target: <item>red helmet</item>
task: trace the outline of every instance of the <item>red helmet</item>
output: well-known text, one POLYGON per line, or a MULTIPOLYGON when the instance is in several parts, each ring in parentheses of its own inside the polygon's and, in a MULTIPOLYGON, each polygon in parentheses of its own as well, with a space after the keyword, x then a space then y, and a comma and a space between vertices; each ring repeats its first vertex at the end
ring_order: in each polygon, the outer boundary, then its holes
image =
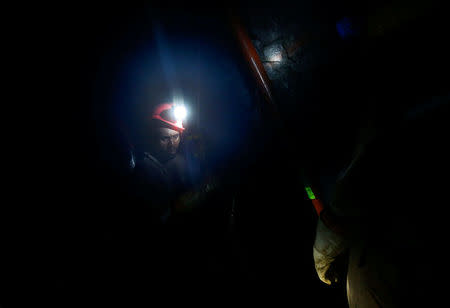
POLYGON ((183 127, 181 119, 176 119, 174 112, 174 103, 164 103, 157 105, 153 110, 152 115, 152 119, 160 121, 167 127, 177 131, 181 133, 186 129, 183 127))

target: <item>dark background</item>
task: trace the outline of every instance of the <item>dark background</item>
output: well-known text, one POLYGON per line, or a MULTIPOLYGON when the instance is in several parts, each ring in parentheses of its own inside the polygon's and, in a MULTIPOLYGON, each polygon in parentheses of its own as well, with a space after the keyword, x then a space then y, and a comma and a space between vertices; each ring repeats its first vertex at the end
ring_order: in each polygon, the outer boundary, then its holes
POLYGON ((374 117, 377 123, 393 123, 411 107, 429 104, 433 97, 448 96, 448 78, 441 77, 448 69, 448 48, 444 45, 446 24, 443 14, 436 10, 399 25, 385 35, 371 35, 367 18, 389 3, 378 2, 365 6, 350 2, 335 3, 319 2, 315 4, 272 3, 242 4, 237 6, 252 39, 262 45, 275 35, 264 27, 274 25, 279 34, 307 38, 300 54, 294 56, 295 61, 271 75, 276 99, 292 137, 285 139, 272 134, 273 123, 263 121, 256 106, 262 99, 224 19, 224 7, 176 6, 116 4, 98 5, 77 4, 48 7, 26 26, 25 49, 33 63, 29 77, 34 85, 22 90, 32 103, 27 110, 26 133, 18 142, 23 147, 20 170, 13 171, 19 184, 5 220, 6 261, 2 267, 4 285, 1 304, 5 307, 19 306, 26 301, 62 307, 80 305, 85 306, 130 305, 139 301, 150 304, 159 301, 195 299, 213 304, 227 300, 239 301, 238 295, 245 295, 247 300, 263 303, 272 299, 276 305, 291 302, 309 307, 346 307, 345 284, 329 287, 319 281, 314 269, 312 247, 317 219, 293 166, 300 161, 306 162, 325 200, 339 171, 349 162, 361 125, 366 117, 374 117), (227 179, 227 189, 204 214, 199 234, 208 234, 196 243, 192 259, 202 260, 208 243, 217 249, 198 266, 198 275, 170 278, 167 292, 149 291, 147 279, 129 273, 135 261, 133 245, 146 246, 142 236, 129 231, 135 227, 134 212, 125 189, 129 144, 140 138, 133 118, 145 113, 147 100, 152 103, 165 98, 173 87, 181 87, 188 98, 202 107, 190 122, 209 142, 207 167, 227 179), (228 208, 232 195, 236 198, 239 214, 240 245, 235 256, 227 239, 224 210, 228 208), (349 15, 358 34, 345 38, 338 33, 336 23, 349 15), (30 95, 35 86, 44 95, 30 95), (299 149, 295 157, 287 148, 299 149))

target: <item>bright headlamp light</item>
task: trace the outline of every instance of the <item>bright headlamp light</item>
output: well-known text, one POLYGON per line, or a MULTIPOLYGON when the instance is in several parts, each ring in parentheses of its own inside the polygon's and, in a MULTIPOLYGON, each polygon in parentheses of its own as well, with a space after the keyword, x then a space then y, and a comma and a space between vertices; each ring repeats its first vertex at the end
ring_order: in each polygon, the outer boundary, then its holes
POLYGON ((174 108, 174 115, 177 121, 181 121, 185 119, 187 115, 187 111, 184 105, 175 105, 174 108))

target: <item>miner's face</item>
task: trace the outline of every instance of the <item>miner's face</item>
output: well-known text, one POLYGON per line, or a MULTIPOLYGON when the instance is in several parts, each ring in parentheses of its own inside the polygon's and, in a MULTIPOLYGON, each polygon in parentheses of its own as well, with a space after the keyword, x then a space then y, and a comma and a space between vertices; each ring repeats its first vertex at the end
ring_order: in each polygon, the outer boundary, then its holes
POLYGON ((156 144, 160 153, 166 155, 170 156, 174 156, 177 152, 180 142, 181 137, 179 132, 175 130, 169 129, 171 128, 159 128, 158 127, 156 144))

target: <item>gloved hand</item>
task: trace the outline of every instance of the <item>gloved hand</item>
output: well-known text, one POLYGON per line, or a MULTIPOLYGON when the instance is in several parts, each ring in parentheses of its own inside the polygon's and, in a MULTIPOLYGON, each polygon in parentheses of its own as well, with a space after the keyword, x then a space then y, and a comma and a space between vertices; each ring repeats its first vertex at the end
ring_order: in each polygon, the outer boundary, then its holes
POLYGON ((209 178, 207 183, 201 186, 201 188, 196 191, 190 191, 186 192, 179 197, 175 202, 175 212, 180 213, 188 212, 192 210, 206 200, 207 197, 216 190, 219 186, 218 182, 214 178, 209 178))
POLYGON ((320 280, 329 285, 330 285, 339 281, 339 271, 336 267, 336 261, 341 254, 347 249, 343 238, 326 227, 320 219, 317 226, 316 236, 313 248, 313 255, 316 271, 320 280))
POLYGON ((175 209, 176 213, 182 213, 191 211, 200 198, 199 193, 197 192, 187 192, 183 194, 175 201, 175 209))

